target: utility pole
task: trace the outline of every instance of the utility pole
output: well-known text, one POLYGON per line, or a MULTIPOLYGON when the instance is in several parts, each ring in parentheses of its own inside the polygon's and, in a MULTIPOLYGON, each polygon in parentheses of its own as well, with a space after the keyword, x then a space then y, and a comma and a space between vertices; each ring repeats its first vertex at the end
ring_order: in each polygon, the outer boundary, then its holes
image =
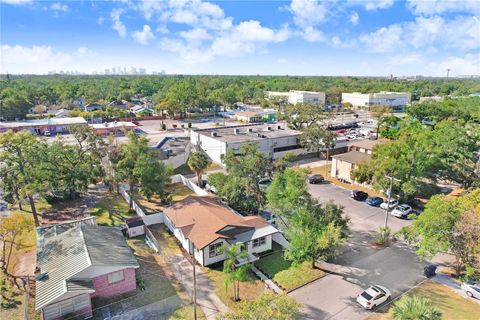
POLYGON ((193 275, 193 306, 194 316, 194 320, 197 320, 197 312, 196 293, 196 270, 194 254, 194 248, 192 248, 192 252, 191 259, 192 257, 193 275))
POLYGON ((450 68, 447 68, 446 72, 447 71, 446 83, 447 81, 448 83, 449 78, 449 74, 451 70, 450 68))
POLYGON ((388 191, 388 197, 386 209, 385 215, 384 228, 387 228, 388 222, 388 218, 390 206, 391 196, 392 192, 393 180, 394 180, 398 182, 402 181, 391 176, 384 176, 391 181, 390 182, 390 183, 388 191))

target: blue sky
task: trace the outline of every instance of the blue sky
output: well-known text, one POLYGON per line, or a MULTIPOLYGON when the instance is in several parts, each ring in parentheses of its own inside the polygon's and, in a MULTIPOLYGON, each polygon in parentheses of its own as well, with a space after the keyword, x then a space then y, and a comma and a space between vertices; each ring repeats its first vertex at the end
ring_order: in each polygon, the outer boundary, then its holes
POLYGON ((317 1, 312 0, 270 1, 206 1, 194 0, 148 1, 60 1, 0 0, 1 30, 0 72, 42 74, 52 70, 74 70, 87 73, 100 72, 113 67, 146 68, 148 72, 164 70, 168 73, 203 74, 356 75, 381 76, 423 75, 444 76, 448 67, 451 75, 480 74, 480 1, 410 0, 406 1, 376 0, 317 1))

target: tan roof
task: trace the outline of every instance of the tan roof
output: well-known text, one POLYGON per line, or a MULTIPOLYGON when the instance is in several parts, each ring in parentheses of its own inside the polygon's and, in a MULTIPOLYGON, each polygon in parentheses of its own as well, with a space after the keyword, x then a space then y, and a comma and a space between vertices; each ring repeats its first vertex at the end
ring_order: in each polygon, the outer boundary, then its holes
POLYGON ((221 231, 226 227, 232 226, 245 230, 265 227, 269 225, 262 217, 254 216, 244 217, 235 213, 230 209, 218 202, 217 198, 211 197, 190 196, 182 200, 174 203, 163 211, 167 217, 172 221, 176 228, 180 228, 185 236, 192 241, 197 248, 202 249, 214 241, 220 238, 227 239, 231 239, 235 237, 235 233, 230 230, 226 231, 221 231))
POLYGON ((369 161, 371 159, 371 155, 363 152, 356 151, 353 151, 349 152, 332 156, 332 158, 353 164, 357 164, 363 162, 369 161))
POLYGON ((366 140, 355 141, 347 144, 348 147, 354 147, 361 148, 369 150, 372 150, 375 145, 380 144, 386 143, 389 140, 385 139, 379 139, 375 140, 365 139, 366 140))

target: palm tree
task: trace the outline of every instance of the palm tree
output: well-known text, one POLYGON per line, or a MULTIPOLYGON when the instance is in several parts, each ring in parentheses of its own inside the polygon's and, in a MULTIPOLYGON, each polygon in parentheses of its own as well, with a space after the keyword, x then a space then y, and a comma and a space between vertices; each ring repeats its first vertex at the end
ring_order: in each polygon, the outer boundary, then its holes
POLYGON ((330 155, 330 152, 335 146, 337 134, 334 132, 329 130, 325 130, 323 131, 322 132, 322 142, 326 151, 326 164, 325 177, 327 177, 328 173, 328 163, 330 155))
POLYGON ((440 310, 434 306, 430 300, 428 299, 413 295, 414 296, 405 296, 395 303, 390 311, 391 314, 395 320, 438 320, 442 319, 442 314, 440 310))
POLYGON ((387 113, 391 113, 392 112, 392 108, 388 106, 384 105, 377 105, 375 106, 371 106, 369 109, 373 117, 377 119, 376 134, 376 139, 380 138, 379 137, 379 132, 383 116, 387 113))
POLYGON ((233 293, 232 297, 234 301, 240 300, 240 282, 246 282, 249 278, 248 274, 249 264, 246 264, 238 267, 234 266, 237 261, 248 257, 247 251, 242 250, 243 243, 238 243, 226 248, 225 247, 225 251, 227 258, 224 262, 223 271, 226 274, 225 283, 226 290, 230 284, 233 284, 233 293))
POLYGON ((201 187, 202 173, 208 166, 211 162, 207 156, 206 154, 199 150, 196 151, 191 153, 190 154, 188 158, 187 163, 187 164, 190 169, 196 173, 198 182, 198 186, 201 187))

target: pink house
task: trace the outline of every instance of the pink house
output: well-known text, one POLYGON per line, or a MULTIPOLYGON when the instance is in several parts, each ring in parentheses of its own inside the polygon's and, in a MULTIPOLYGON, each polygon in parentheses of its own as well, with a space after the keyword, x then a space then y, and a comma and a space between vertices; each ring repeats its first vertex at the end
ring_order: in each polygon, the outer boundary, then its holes
POLYGON ((107 298, 112 296, 129 292, 136 289, 135 269, 139 267, 138 263, 120 231, 116 228, 91 225, 77 225, 62 233, 41 239, 38 244, 37 255, 37 265, 40 271, 36 281, 36 310, 41 310, 45 320, 55 319, 63 319, 74 315, 83 319, 92 318, 92 309, 91 298, 107 298))

